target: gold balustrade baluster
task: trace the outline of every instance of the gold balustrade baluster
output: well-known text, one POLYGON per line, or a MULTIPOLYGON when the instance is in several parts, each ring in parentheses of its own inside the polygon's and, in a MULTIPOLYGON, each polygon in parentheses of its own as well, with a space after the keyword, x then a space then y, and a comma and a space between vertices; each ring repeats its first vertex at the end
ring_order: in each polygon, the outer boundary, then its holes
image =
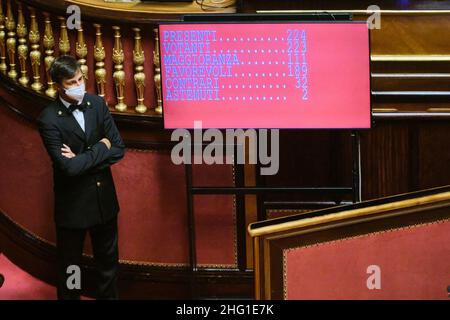
POLYGON ((40 80, 40 75, 41 55, 39 42, 40 40, 40 35, 37 22, 36 15, 36 11, 33 7, 29 7, 31 23, 30 24, 29 40, 31 45, 30 59, 31 63, 31 67, 33 75, 33 82, 31 86, 32 89, 38 92, 42 90, 43 86, 40 80))
POLYGON ((55 59, 54 55, 54 49, 55 41, 49 13, 44 12, 45 24, 45 28, 43 40, 43 44, 45 49, 46 56, 44 60, 46 73, 47 83, 47 90, 45 91, 46 95, 55 98, 57 92, 55 86, 55 84, 52 79, 51 75, 49 71, 51 66, 55 59))
POLYGON ((57 17, 60 21, 60 28, 59 49, 59 56, 71 54, 70 53, 70 44, 69 40, 67 27, 66 22, 66 18, 64 17, 57 17))
POLYGON ((8 31, 6 44, 9 61, 9 65, 10 71, 9 69, 8 75, 11 79, 16 80, 17 76, 16 66, 15 59, 16 46, 15 29, 15 22, 12 10, 11 0, 7 0, 7 5, 6 28, 8 31))
POLYGON ((158 28, 154 28, 155 40, 155 48, 153 52, 153 61, 155 69, 154 72, 154 78, 155 90, 157 94, 157 104, 155 108, 155 112, 162 114, 162 101, 161 76, 160 61, 159 40, 159 32, 158 28))
POLYGON ((2 0, 0 0, 0 72, 4 74, 8 73, 7 72, 6 57, 6 45, 5 41, 6 37, 5 28, 5 20, 6 18, 3 12, 3 4, 2 0))
POLYGON ((115 83, 116 94, 118 103, 116 104, 115 109, 122 112, 126 110, 128 106, 124 102, 125 80, 125 73, 123 69, 124 54, 121 41, 120 26, 113 26, 114 34, 114 39, 113 58, 114 66, 115 70, 113 74, 113 78, 115 83))
POLYGON ((145 113, 147 109, 144 103, 145 79, 144 68, 143 63, 144 65, 145 57, 144 52, 141 41, 140 28, 132 28, 135 33, 135 44, 133 52, 133 61, 135 65, 135 72, 134 76, 135 86, 136 90, 137 104, 135 108, 136 112, 141 113, 145 113))
POLYGON ((95 77, 97 88, 97 94, 102 97, 106 100, 105 95, 106 73, 104 60, 105 58, 105 50, 102 41, 101 24, 95 24, 93 25, 96 30, 96 37, 94 47, 94 57, 96 62, 95 65, 95 77))
POLYGON ((17 29, 18 42, 19 44, 17 48, 18 57, 20 70, 21 75, 18 81, 23 86, 28 86, 29 80, 27 73, 27 64, 26 64, 28 56, 28 49, 26 37, 27 35, 27 28, 24 17, 22 4, 20 1, 18 4, 18 15, 17 26, 16 31, 17 29))
POLYGON ((86 64, 86 57, 88 52, 84 37, 84 33, 81 22, 80 24, 80 28, 77 29, 76 53, 80 66, 81 71, 86 82, 88 79, 88 67, 86 64))

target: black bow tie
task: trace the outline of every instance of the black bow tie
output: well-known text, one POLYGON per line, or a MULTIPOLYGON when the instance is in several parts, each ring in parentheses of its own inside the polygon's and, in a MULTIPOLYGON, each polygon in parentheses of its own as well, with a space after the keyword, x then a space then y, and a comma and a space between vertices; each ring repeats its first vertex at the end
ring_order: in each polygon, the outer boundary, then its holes
POLYGON ((77 109, 81 111, 82 113, 86 108, 87 107, 86 103, 80 103, 82 104, 74 105, 76 104, 71 104, 69 107, 70 112, 72 113, 77 109))

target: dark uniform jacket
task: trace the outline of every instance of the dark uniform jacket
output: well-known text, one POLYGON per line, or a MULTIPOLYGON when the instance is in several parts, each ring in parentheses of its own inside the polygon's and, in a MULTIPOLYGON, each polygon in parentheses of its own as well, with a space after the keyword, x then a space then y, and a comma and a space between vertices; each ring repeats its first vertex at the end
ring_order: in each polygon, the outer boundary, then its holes
POLYGON ((44 109, 38 119, 40 135, 53 164, 55 222, 58 227, 77 228, 86 228, 106 222, 115 217, 119 211, 119 206, 110 166, 124 157, 125 146, 104 100, 99 96, 86 93, 83 100, 87 107, 84 112, 85 128, 84 132, 72 114, 58 98, 44 109), (76 156, 70 159, 63 156, 61 149, 64 144, 68 145, 76 156), (112 145, 110 150, 100 139, 107 137, 112 145))

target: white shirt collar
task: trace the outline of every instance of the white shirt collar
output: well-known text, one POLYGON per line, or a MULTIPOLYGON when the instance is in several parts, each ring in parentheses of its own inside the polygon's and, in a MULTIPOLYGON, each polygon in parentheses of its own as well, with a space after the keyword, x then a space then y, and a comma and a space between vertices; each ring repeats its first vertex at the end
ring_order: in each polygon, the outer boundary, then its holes
MULTIPOLYGON (((68 102, 65 100, 60 96, 59 97, 60 100, 66 108, 69 108, 70 105, 72 105, 72 103, 68 102)), ((77 105, 81 104, 81 102, 79 103, 77 103, 77 105)))
POLYGON ((68 107, 72 104, 70 103, 65 100, 60 96, 59 97, 60 100, 66 108, 70 108, 68 107))

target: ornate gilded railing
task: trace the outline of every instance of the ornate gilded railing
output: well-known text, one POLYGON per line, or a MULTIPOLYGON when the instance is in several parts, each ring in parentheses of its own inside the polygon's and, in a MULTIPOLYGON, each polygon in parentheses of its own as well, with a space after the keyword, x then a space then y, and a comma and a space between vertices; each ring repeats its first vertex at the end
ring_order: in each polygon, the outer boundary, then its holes
MULTIPOLYGON (((209 0, 180 3, 146 2, 109 3, 102 0, 69 0, 59 1, 37 0, 0 0, 0 75, 19 86, 46 97, 54 98, 56 94, 55 85, 48 72, 50 65, 57 56, 69 53, 79 59, 87 84, 88 90, 104 97, 111 109, 119 114, 154 116, 158 124, 162 113, 160 64, 159 60, 157 23, 161 21, 176 20, 186 13, 211 13, 236 12, 236 0, 209 0), (72 28, 70 17, 66 12, 69 5, 77 5, 80 11, 79 28, 72 28)), ((381 11, 380 29, 371 29, 372 112, 376 118, 405 117, 449 117, 449 104, 450 46, 446 36, 450 29, 448 19, 450 12, 445 4, 437 5, 432 1, 419 10, 412 4, 406 7, 415 10, 403 10, 403 6, 394 5, 394 10, 383 10, 392 7, 389 1, 380 1, 381 11), (437 6, 438 10, 426 10, 437 6)), ((282 13, 277 7, 300 9, 288 13, 310 13, 318 10, 330 12, 332 7, 339 11, 352 12, 355 20, 366 20, 370 13, 359 5, 356 10, 347 2, 324 2, 319 8, 314 1, 297 2, 291 1, 287 4, 253 0, 243 1, 243 12, 282 13), (275 10, 261 10, 267 7, 275 10)))
POLYGON ((142 27, 129 25, 111 25, 85 21, 81 20, 75 29, 70 29, 67 24, 67 17, 53 14, 25 4, 25 2, 12 0, 0 0, 0 73, 5 77, 21 86, 32 89, 35 93, 55 99, 57 93, 55 84, 49 73, 49 68, 57 56, 68 54, 75 56, 81 65, 81 69, 88 86, 93 84, 97 94, 105 98, 111 108, 120 113, 127 113, 150 114, 157 115, 162 113, 160 72, 158 42, 158 30, 156 26, 147 26, 153 34, 152 38, 145 38, 152 43, 146 47, 151 48, 153 64, 144 65, 146 58, 142 34, 142 27), (104 44, 105 39, 103 34, 106 30, 112 33, 113 39, 108 39, 113 46, 106 50, 104 44), (88 25, 93 30, 88 35, 85 30, 88 25), (124 40, 128 42, 128 51, 124 50, 124 40), (132 68, 125 69, 125 63, 132 64, 132 68), (87 37, 91 40, 92 44, 88 46, 87 37), (145 94, 148 89, 153 89, 151 93, 145 94), (130 101, 134 101, 134 106, 130 106, 130 101), (124 39, 124 31, 128 36, 124 39), (146 95, 148 102, 144 102, 146 95), (89 65, 93 66, 91 71, 89 65))

